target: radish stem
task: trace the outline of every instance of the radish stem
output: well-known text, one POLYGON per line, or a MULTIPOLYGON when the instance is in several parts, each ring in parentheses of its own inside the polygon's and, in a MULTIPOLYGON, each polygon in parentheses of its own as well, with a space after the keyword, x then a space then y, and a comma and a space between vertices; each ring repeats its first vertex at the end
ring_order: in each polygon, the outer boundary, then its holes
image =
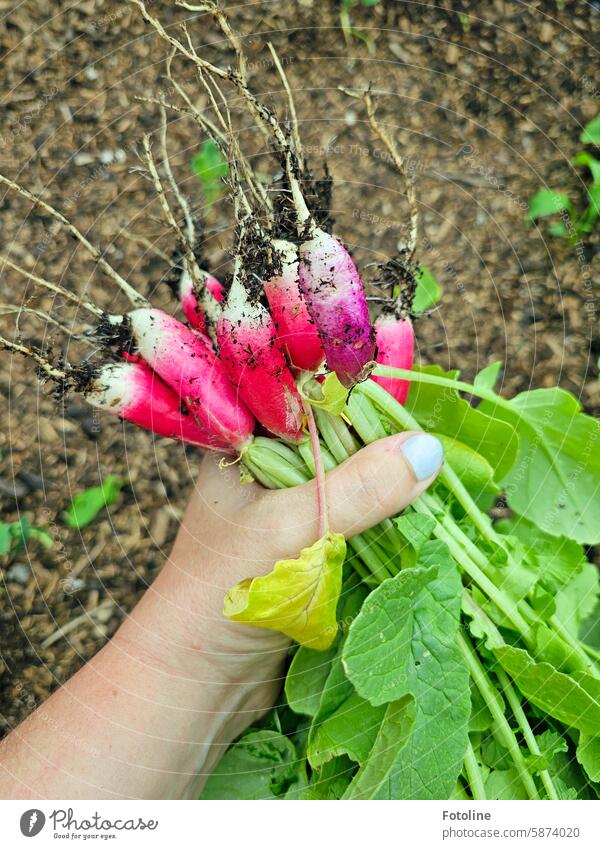
POLYGON ((303 408, 306 416, 313 453, 315 468, 315 476, 317 492, 318 537, 320 539, 325 536, 329 529, 326 496, 325 469, 324 469, 318 432, 312 408, 309 402, 303 400, 303 408))

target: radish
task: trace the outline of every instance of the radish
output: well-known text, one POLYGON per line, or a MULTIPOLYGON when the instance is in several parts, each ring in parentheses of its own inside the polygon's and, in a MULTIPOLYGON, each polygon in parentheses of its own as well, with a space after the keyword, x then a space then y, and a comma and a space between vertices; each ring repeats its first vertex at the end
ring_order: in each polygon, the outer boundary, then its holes
POLYGON ((267 309, 256 299, 250 297, 241 279, 241 259, 238 253, 233 282, 220 318, 217 323, 217 339, 222 360, 231 381, 238 390, 241 397, 264 427, 276 435, 297 441, 301 438, 303 417, 302 402, 278 340, 273 320, 267 309))
POLYGON ((216 442, 241 451, 251 440, 254 427, 254 418, 230 383, 223 364, 216 354, 209 339, 198 331, 193 331, 175 318, 158 309, 142 308, 121 316, 109 316, 102 324, 99 333, 106 338, 121 339, 121 343, 128 336, 146 362, 183 400, 192 412, 202 430, 209 434, 216 442))
POLYGON ((203 430, 175 392, 170 388, 144 363, 123 362, 104 366, 91 379, 83 391, 86 401, 93 406, 158 435, 206 448, 227 451, 228 447, 224 441, 203 430))
POLYGON ((297 246, 287 240, 275 239, 272 244, 281 261, 281 273, 270 278, 263 283, 265 293, 278 336, 293 367, 299 370, 314 371, 322 364, 325 356, 318 333, 299 288, 299 259, 297 246))
POLYGON ((313 224, 309 228, 307 237, 300 243, 300 287, 308 306, 308 310, 316 324, 327 360, 328 369, 335 372, 343 385, 350 387, 367 376, 375 355, 375 343, 365 293, 354 261, 340 240, 313 224))
MULTIPOLYGON (((413 365, 414 351, 414 331, 410 317, 398 317, 393 313, 384 313, 375 320, 375 329, 378 352, 377 357, 377 363, 398 368, 411 369, 413 365)), ((405 402, 410 386, 410 381, 386 377, 376 377, 372 378, 396 399, 401 405, 405 402)))
MULTIPOLYGON (((191 327, 199 330, 203 333, 207 333, 207 326, 203 307, 208 296, 220 303, 224 296, 224 289, 221 283, 212 275, 205 271, 204 286, 208 292, 203 297, 198 295, 191 277, 185 269, 181 274, 177 294, 184 314, 191 327)), ((213 312, 210 317, 214 320, 215 316, 213 312)))

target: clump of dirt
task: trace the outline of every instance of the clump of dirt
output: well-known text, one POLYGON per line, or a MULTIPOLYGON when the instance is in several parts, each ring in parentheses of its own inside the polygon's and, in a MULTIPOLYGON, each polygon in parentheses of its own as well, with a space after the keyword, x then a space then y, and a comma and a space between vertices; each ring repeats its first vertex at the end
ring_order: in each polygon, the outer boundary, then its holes
MULTIPOLYGON (((232 22, 243 34, 253 89, 284 115, 287 98, 265 43, 272 39, 294 90, 306 156, 316 181, 315 207, 327 208, 365 275, 399 253, 408 233, 408 212, 399 178, 368 125, 359 103, 344 96, 338 86, 371 87, 378 100, 378 116, 400 146, 416 183, 422 223, 415 260, 430 267, 445 291, 440 305, 417 322, 418 357, 462 370, 467 378, 496 358, 504 361, 503 393, 559 384, 575 393, 592 415, 600 410, 596 360, 600 355, 591 282, 599 271, 598 235, 579 253, 524 222, 529 197, 543 184, 583 194, 581 175, 571 164, 582 126, 600 110, 597 87, 592 84, 600 17, 595 3, 515 2, 386 2, 352 11, 353 23, 364 37, 343 39, 338 3, 298 0, 294 3, 231 5, 232 22), (328 198, 328 172, 334 181, 331 203, 328 198)), ((0 733, 10 729, 106 642, 156 575, 173 540, 199 460, 198 452, 136 430, 91 410, 76 394, 57 405, 47 388, 37 386, 28 364, 1 354, 0 496, 3 522, 23 518, 49 529, 54 544, 47 549, 34 542, 0 567, 0 733), (71 495, 97 483, 110 472, 129 478, 119 502, 81 532, 67 528, 61 517, 71 495)), ((0 0, 5 15, 0 28, 5 118, 0 135, 0 169, 65 210, 127 280, 162 309, 175 307, 163 282, 174 272, 166 258, 176 252, 150 185, 139 167, 142 136, 158 126, 154 108, 135 99, 139 94, 175 98, 163 78, 165 49, 132 8, 122 2, 39 0, 18 4, 0 0)), ((3 249, 28 270, 66 285, 113 314, 128 308, 116 288, 47 214, 12 193, 2 191, 3 249)), ((188 164, 202 141, 193 122, 173 113, 169 147, 176 176, 205 228, 198 249, 216 277, 228 277, 235 226, 226 200, 218 201, 207 216, 200 187, 188 164)), ((71 362, 94 356, 92 347, 69 342, 29 316, 19 318, 22 336, 45 350, 49 342, 71 362)), ((197 48, 224 66, 232 62, 209 25, 195 22, 188 22, 197 48)), ((1 280, 3 301, 31 299, 35 290, 5 268, 1 280)), ((257 143, 252 162, 260 169, 272 156, 257 143)), ((86 315, 78 310, 68 316, 76 330, 86 331, 86 315)), ((174 13, 167 2, 151 4, 167 23, 174 13)), ((181 81, 203 106, 192 74, 181 81)), ((36 307, 56 308, 51 296, 36 297, 36 307)), ((2 318, 3 329, 14 328, 14 316, 2 318)))

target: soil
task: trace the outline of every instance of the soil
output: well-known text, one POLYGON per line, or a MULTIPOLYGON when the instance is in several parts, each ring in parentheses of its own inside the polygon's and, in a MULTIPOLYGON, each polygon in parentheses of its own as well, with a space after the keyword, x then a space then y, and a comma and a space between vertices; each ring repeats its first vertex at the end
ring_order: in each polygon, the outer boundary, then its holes
MULTIPOLYGON (((325 159, 334 179, 332 213, 336 227, 366 271, 390 258, 406 235, 407 208, 402 186, 365 121, 363 107, 340 92, 338 86, 374 89, 381 120, 395 137, 416 180, 421 216, 418 259, 433 271, 445 291, 440 305, 417 323, 420 359, 460 368, 467 379, 496 358, 505 361, 503 393, 557 384, 575 393, 589 414, 600 410, 593 281, 600 270, 598 234, 578 251, 524 222, 528 199, 541 186, 564 189, 582 204, 583 173, 570 165, 581 129, 600 109, 597 80, 600 4, 584 2, 385 2, 350 13, 363 38, 342 35, 338 3, 301 0, 283 3, 226 4, 248 52, 252 88, 281 112, 286 103, 265 43, 273 40, 296 94, 301 133, 316 175, 322 176, 325 159)), ((198 452, 145 434, 94 412, 76 395, 57 406, 50 387, 38 385, 29 363, 1 354, 0 506, 5 523, 23 518, 49 529, 53 542, 47 549, 35 542, 0 565, 0 734, 10 729, 91 656, 108 639, 156 575, 171 545, 198 464, 198 452), (72 495, 96 484, 109 473, 129 479, 119 501, 81 532, 67 528, 62 515, 72 495)), ((168 288, 169 264, 153 253, 152 244, 170 256, 175 249, 138 156, 143 134, 157 128, 156 108, 136 101, 138 95, 172 97, 163 77, 165 47, 125 2, 0 1, 3 117, 0 132, 0 170, 61 207, 98 244, 124 277, 162 307, 173 308, 168 288)), ((126 309, 126 301, 71 237, 64 234, 44 211, 2 189, 2 251, 38 274, 57 281, 115 312, 126 309)), ((188 164, 203 140, 191 120, 174 114, 169 145, 176 174, 196 207, 203 209, 202 191, 188 164)), ((229 206, 221 200, 207 215, 202 250, 216 276, 229 274, 233 230, 229 206)), ((22 337, 54 348, 76 362, 86 348, 67 343, 35 318, 20 317, 22 337)), ((208 21, 192 22, 189 29, 202 54, 224 65, 231 60, 208 21)), ((22 303, 34 290, 7 267, 0 278, 3 302, 22 303)), ((149 6, 167 22, 176 19, 170 4, 156 1, 149 6)), ((88 317, 66 309, 62 315, 81 329, 88 317)), ((30 303, 57 312, 59 304, 40 296, 30 303)), ((268 159, 246 131, 260 168, 268 159)), ((14 332, 14 315, 0 319, 4 334, 14 332)))

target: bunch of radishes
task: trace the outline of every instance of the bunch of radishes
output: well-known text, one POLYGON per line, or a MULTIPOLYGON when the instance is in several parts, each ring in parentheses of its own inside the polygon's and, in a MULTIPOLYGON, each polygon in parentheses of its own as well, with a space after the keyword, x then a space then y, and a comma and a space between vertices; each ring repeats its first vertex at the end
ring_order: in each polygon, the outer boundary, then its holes
MULTIPOLYGON (((236 214, 237 239, 232 280, 227 289, 196 262, 189 234, 184 234, 169 209, 163 183, 151 153, 149 141, 145 140, 148 169, 167 217, 181 242, 182 270, 176 292, 187 324, 146 302, 108 263, 67 218, 10 180, 0 176, 1 181, 42 206, 69 229, 126 294, 135 308, 123 315, 111 315, 6 260, 9 266, 41 285, 69 298, 95 316, 93 334, 111 351, 111 362, 95 367, 57 367, 35 354, 36 361, 47 375, 81 391, 90 404, 156 434, 229 454, 242 454, 258 431, 297 443, 303 440, 309 414, 302 387, 332 371, 347 390, 369 375, 376 362, 407 369, 412 366, 414 337, 410 318, 411 292, 389 277, 395 263, 388 264, 386 286, 391 287, 391 298, 377 298, 380 313, 373 323, 360 273, 342 241, 320 226, 307 198, 312 178, 304 162, 296 125, 290 133, 248 89, 245 60, 238 41, 221 10, 212 1, 202 6, 212 13, 238 56, 238 71, 224 71, 200 58, 193 49, 167 34, 158 20, 150 16, 141 0, 131 0, 164 40, 196 66, 218 120, 215 124, 200 113, 173 79, 195 118, 230 160, 229 186, 236 214), (284 177, 268 193, 255 177, 238 145, 227 106, 219 106, 214 91, 215 80, 233 82, 253 117, 270 138, 284 177), (285 228, 274 213, 275 205, 286 208, 285 228)), ((409 390, 406 381, 375 377, 401 403, 409 390)), ((5 347, 31 354, 25 346, 3 340, 5 347)), ((164 169, 172 181, 165 144, 164 169)), ((173 193, 182 201, 180 192, 172 180, 173 193)), ((273 50, 278 69, 284 73, 273 50)))

